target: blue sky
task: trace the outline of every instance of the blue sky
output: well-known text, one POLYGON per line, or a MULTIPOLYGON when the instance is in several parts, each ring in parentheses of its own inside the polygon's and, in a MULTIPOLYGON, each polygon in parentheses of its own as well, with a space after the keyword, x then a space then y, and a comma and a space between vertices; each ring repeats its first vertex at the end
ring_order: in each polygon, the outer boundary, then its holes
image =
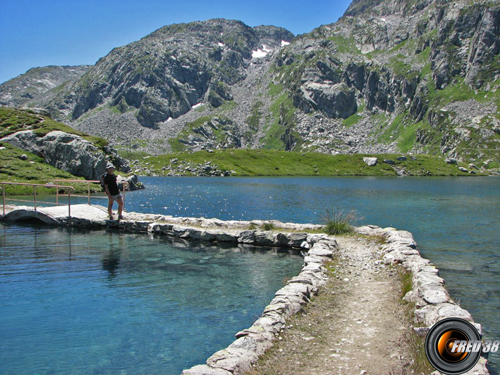
POLYGON ((229 0, 141 0, 2 0, 0 6, 0 84, 15 77, 31 68, 52 65, 92 65, 116 47, 122 46, 137 40, 165 25, 217 18, 235 19, 240 20, 250 26, 267 25, 280 26, 286 28, 296 35, 308 32, 321 25, 335 22, 342 16, 352 0, 312 0, 308 1, 282 0, 233 1, 229 0))

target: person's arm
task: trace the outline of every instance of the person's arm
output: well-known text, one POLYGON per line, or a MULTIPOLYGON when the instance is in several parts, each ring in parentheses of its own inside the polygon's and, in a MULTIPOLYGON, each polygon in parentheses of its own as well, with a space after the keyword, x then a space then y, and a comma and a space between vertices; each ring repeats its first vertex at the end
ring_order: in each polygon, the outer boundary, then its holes
POLYGON ((105 192, 108 197, 111 195, 109 190, 108 181, 108 177, 110 176, 106 175, 104 178, 103 183, 104 181, 104 186, 105 192))

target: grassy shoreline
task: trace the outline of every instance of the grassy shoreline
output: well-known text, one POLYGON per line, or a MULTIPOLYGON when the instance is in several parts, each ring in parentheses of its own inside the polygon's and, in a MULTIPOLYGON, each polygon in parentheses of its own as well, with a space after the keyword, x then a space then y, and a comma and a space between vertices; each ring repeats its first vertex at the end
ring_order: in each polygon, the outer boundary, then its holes
MULTIPOLYGON (((488 171, 473 170, 466 163, 448 164, 443 157, 427 155, 376 154, 343 154, 333 155, 317 153, 302 153, 266 150, 226 149, 227 150, 202 151, 191 153, 177 153, 154 156, 142 153, 121 152, 121 156, 127 158, 131 161, 133 173, 142 176, 220 176, 253 177, 261 176, 270 177, 351 177, 355 176, 378 177, 413 176, 486 176, 488 171), (377 165, 369 166, 363 161, 364 157, 377 157, 377 165), (460 167, 470 169, 474 174, 461 171, 460 167)), ((81 179, 47 164, 41 157, 2 142, 0 149, 0 181, 47 184, 55 179, 81 179)), ((6 189, 8 194, 32 194, 32 188, 10 186, 6 189)), ((76 192, 86 192, 86 186, 82 184, 75 184, 76 192)))
POLYGON ((245 176, 358 176, 470 176, 468 172, 461 171, 459 167, 465 168, 472 171, 474 175, 488 175, 478 170, 472 169, 466 163, 448 164, 443 157, 428 155, 372 154, 339 154, 335 155, 316 153, 303 153, 265 150, 235 149, 201 151, 190 153, 176 153, 152 156, 147 154, 122 151, 121 156, 127 158, 132 161, 134 173, 141 175, 166 176, 214 176, 218 175, 245 176), (369 166, 363 161, 363 157, 377 157, 377 165, 369 166))

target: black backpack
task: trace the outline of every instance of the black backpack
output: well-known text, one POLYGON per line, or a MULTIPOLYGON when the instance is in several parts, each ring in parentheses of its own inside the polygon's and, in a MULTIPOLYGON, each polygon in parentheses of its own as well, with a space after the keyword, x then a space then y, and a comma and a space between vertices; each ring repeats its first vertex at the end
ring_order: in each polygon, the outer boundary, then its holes
POLYGON ((100 177, 100 182, 102 189, 102 191, 105 191, 105 184, 104 180, 107 176, 107 172, 103 174, 100 177))

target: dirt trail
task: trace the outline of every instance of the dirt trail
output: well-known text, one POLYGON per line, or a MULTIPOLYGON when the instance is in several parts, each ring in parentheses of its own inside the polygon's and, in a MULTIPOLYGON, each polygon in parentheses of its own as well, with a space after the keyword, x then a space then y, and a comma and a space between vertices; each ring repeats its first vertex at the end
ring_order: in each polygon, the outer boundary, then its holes
POLYGON ((307 308, 305 314, 301 314, 290 320, 289 324, 282 334, 279 341, 255 367, 251 375, 280 374, 286 375, 369 374, 405 374, 410 360, 404 337, 405 333, 410 331, 410 326, 405 309, 401 302, 401 284, 396 270, 383 264, 379 259, 379 245, 362 238, 346 237, 338 239, 341 254, 334 262, 334 272, 326 286, 307 308))

